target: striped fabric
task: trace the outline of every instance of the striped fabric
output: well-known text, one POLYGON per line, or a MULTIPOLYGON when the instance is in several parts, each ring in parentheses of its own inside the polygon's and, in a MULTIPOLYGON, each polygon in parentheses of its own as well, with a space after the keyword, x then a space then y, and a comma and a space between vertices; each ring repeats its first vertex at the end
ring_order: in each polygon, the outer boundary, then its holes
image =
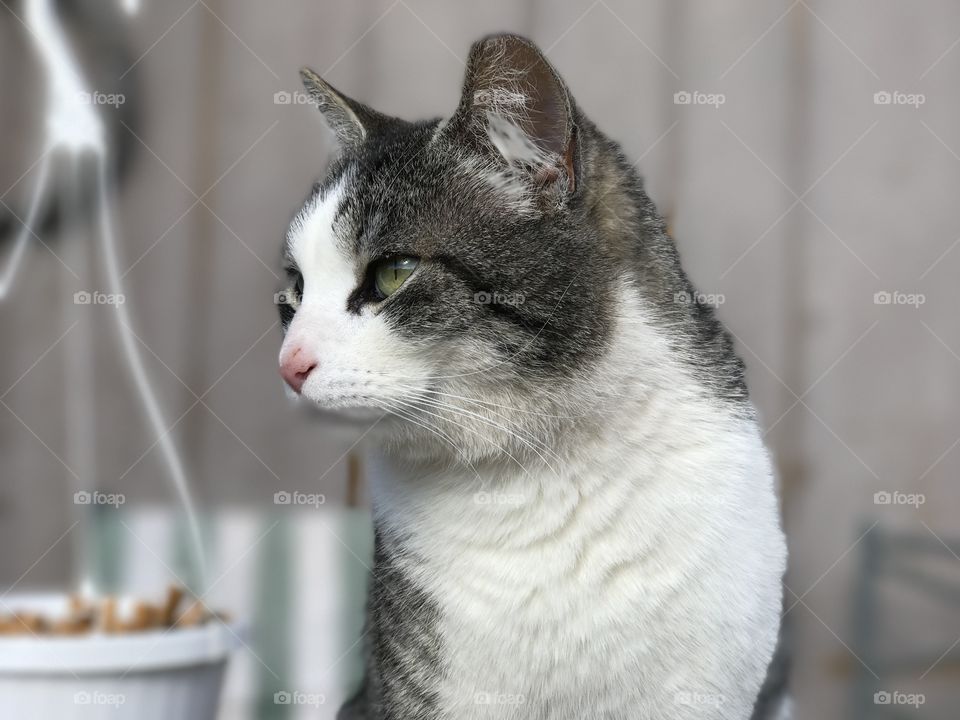
MULTIPOLYGON (((243 645, 230 665, 221 712, 223 720, 312 719, 334 718, 338 707, 360 680, 363 614, 368 569, 372 558, 372 527, 367 511, 322 506, 318 508, 279 508, 263 514, 247 509, 227 509, 201 518, 208 551, 208 603, 240 622, 243 645)), ((191 566, 183 520, 171 508, 103 509, 92 514, 88 576, 101 591, 143 594, 149 597, 161 594, 170 582, 180 582, 195 589, 201 587, 191 566)))

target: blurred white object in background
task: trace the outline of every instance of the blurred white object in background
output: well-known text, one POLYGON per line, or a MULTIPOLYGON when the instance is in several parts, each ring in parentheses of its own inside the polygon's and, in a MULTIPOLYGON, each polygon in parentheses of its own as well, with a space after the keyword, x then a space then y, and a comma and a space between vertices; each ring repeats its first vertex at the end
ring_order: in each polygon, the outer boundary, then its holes
MULTIPOLYGON (((56 718, 60 720, 170 720, 211 720, 216 717, 227 658, 241 642, 238 630, 215 620, 199 627, 116 635, 94 634, 71 637, 41 637, 27 636, 4 639, 0 644, 0 718, 56 718)), ((9 597, 5 602, 16 610, 56 617, 67 614, 69 599, 64 594, 9 597)), ((131 606, 133 598, 125 600, 131 606)))
POLYGON ((48 154, 51 150, 61 148, 77 153, 89 148, 99 153, 105 152, 104 129, 91 101, 92 93, 72 55, 67 39, 55 15, 50 0, 27 0, 25 22, 35 41, 45 68, 48 81, 46 115, 47 134, 44 151, 48 154))
MULTIPOLYGON (((244 642, 228 665, 220 711, 220 720, 247 720, 280 716, 293 720, 333 720, 340 705, 355 692, 362 676, 364 643, 370 639, 365 631, 365 598, 373 552, 372 530, 368 512, 322 504, 315 506, 272 505, 270 513, 250 508, 221 507, 203 515, 211 567, 224 568, 203 599, 209 607, 242 618, 250 633, 240 633, 244 642)), ((135 536, 138 541, 125 544, 115 562, 119 584, 135 597, 155 597, 163 593, 170 568, 177 569, 183 541, 177 513, 169 507, 147 506, 101 514, 101 523, 120 525, 125 536, 135 536)))
MULTIPOLYGON (((64 178, 67 183, 83 183, 83 176, 74 170, 85 168, 80 160, 91 153, 96 162, 96 219, 111 293, 118 297, 124 296, 117 254, 107 164, 108 148, 105 141, 105 130, 94 101, 98 91, 90 86, 71 50, 69 42, 50 0, 27 0, 25 23, 37 45, 47 75, 46 134, 43 144, 38 180, 34 190, 27 219, 17 239, 8 265, 0 279, 0 300, 4 297, 12 286, 29 236, 35 234, 34 226, 47 189, 51 162, 56 155, 66 155, 68 172, 64 178)), ((146 414, 155 433, 177 495, 187 516, 199 586, 191 589, 200 593, 205 587, 205 561, 201 536, 191 492, 183 465, 171 438, 145 368, 131 328, 132 322, 126 304, 117 304, 115 315, 125 358, 146 414)), ((137 0, 121 0, 126 12, 134 12, 138 6, 137 0)), ((79 398, 68 394, 65 402, 87 406, 79 398)), ((90 439, 86 438, 79 445, 92 446, 90 439)))

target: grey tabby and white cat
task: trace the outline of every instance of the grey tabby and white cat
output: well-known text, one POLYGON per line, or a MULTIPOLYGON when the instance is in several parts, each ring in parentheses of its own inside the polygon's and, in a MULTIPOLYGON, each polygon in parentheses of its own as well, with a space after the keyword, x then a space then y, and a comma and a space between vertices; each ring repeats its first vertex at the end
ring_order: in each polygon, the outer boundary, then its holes
POLYGON ((778 639, 785 552, 771 466, 730 339, 709 308, 699 303, 665 228, 629 162, 577 107, 560 77, 530 41, 505 34, 480 40, 471 49, 460 106, 448 120, 409 122, 383 115, 339 93, 309 69, 302 72, 304 83, 339 140, 341 152, 289 227, 284 257, 292 283, 281 311, 286 335, 280 355, 281 373, 294 393, 320 407, 375 424, 371 467, 377 545, 369 600, 367 677, 358 695, 341 710, 341 718, 416 720, 736 719, 788 717, 781 681, 767 675, 778 639))

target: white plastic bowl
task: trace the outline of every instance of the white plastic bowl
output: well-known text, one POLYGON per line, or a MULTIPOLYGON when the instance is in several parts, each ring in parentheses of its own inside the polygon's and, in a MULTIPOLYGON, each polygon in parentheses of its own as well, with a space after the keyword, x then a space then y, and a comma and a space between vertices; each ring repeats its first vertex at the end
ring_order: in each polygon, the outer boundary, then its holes
MULTIPOLYGON (((20 636, 0 637, 0 718, 34 720, 215 720, 228 656, 240 643, 239 630, 214 620, 198 627, 116 635, 94 634, 70 637, 48 637, 20 636)), ((36 612, 53 617, 65 615, 68 599, 58 595, 36 595, 5 598, 4 605, 15 612, 36 612)), ((120 603, 121 613, 129 601, 120 603)))

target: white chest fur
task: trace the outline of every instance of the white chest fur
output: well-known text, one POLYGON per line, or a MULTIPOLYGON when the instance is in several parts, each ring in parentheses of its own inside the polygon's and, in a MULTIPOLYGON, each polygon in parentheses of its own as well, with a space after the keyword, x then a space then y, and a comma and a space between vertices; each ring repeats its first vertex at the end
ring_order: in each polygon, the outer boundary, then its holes
POLYGON ((444 663, 440 706, 453 718, 521 718, 748 719, 777 638, 785 554, 769 461, 753 423, 736 420, 716 405, 692 401, 681 385, 647 398, 642 407, 590 445, 579 448, 560 466, 511 473, 483 486, 473 473, 413 477, 381 466, 375 485, 381 524, 400 533, 416 561, 404 570, 440 604, 444 663))

